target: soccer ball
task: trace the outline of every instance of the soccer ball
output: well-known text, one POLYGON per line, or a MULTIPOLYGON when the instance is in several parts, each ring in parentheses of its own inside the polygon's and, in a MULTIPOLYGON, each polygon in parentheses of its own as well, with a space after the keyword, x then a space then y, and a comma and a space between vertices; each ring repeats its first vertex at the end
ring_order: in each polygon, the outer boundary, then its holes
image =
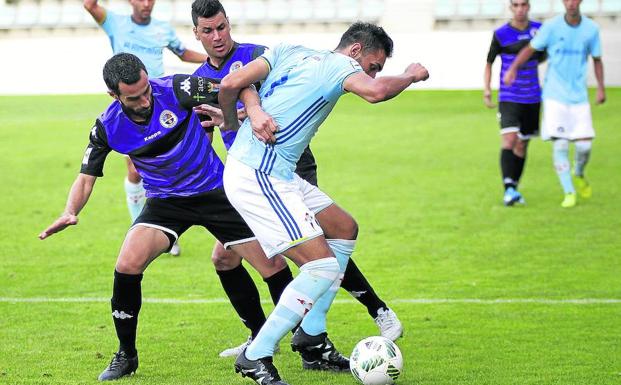
POLYGON ((354 377, 360 382, 365 385, 382 385, 393 384, 400 374, 403 366, 403 360, 402 355, 398 347, 390 340, 386 338, 378 336, 373 336, 361 340, 355 347, 350 357, 350 369, 354 377))

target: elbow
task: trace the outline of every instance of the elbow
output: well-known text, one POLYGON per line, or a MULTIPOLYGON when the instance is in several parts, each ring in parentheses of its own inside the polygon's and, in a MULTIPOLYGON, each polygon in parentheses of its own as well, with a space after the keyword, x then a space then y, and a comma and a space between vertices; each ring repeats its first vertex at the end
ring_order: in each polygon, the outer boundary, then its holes
POLYGON ((383 85, 379 85, 375 87, 374 87, 373 91, 367 96, 366 100, 371 103, 374 104, 385 101, 385 100, 389 99, 389 95, 387 87, 383 85))
POLYGON ((223 78, 220 84, 220 92, 233 92, 237 91, 238 92, 243 88, 240 82, 232 75, 234 74, 229 74, 223 78))

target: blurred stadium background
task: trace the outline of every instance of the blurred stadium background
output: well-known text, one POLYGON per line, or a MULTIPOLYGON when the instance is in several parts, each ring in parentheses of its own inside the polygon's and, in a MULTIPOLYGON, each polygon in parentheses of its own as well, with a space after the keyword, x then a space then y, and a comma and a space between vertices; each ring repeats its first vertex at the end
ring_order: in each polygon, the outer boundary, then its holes
MULTIPOLYGON (((420 61, 430 69, 431 79, 420 87, 439 89, 476 89, 481 87, 484 62, 494 28, 509 19, 508 0, 232 0, 222 0, 233 26, 233 37, 240 42, 254 42, 272 46, 281 40, 324 49, 332 49, 347 25, 356 20, 375 22, 385 27, 395 40, 395 57, 387 63, 385 74, 399 73, 410 61, 420 61)), ((97 93, 105 91, 100 73, 104 62, 112 54, 107 38, 77 0, 0 0, 0 50, 5 58, 0 61, 0 94, 44 94, 97 93)), ((595 19, 601 26, 607 86, 621 86, 621 0, 584 0, 581 7, 583 13, 595 19)), ((191 48, 202 50, 200 44, 194 39, 190 14, 191 0, 156 0, 154 17, 169 21, 174 25, 182 41, 191 48)), ((562 0, 531 0, 531 18, 544 20, 563 11, 562 0)), ((193 72, 194 66, 182 62, 166 51, 166 73, 193 72)), ((101 0, 101 4, 113 10, 129 14, 131 8, 126 0, 101 0)), ((494 76, 495 87, 499 80, 494 76)))

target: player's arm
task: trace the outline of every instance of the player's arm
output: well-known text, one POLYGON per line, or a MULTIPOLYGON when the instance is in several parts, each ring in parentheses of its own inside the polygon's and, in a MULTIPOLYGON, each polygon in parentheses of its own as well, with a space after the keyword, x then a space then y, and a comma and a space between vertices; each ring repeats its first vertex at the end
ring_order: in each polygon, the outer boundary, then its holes
POLYGON ((388 100, 394 97, 400 93, 413 83, 421 81, 427 80, 429 76, 427 69, 419 63, 411 63, 401 75, 393 76, 385 76, 377 78, 373 78, 361 71, 347 77, 343 82, 343 86, 346 91, 351 92, 361 97, 371 103, 376 103, 388 100))
POLYGON ((500 53, 501 47, 495 33, 494 34, 488 53, 485 67, 484 72, 484 83, 483 100, 485 105, 489 108, 495 108, 495 104, 492 102, 491 97, 492 94, 491 87, 492 65, 497 55, 500 53))
POLYGON ((518 68, 525 64, 536 51, 530 44, 520 50, 519 54, 518 54, 507 71, 504 76, 503 81, 506 85, 512 85, 516 78, 518 68))
POLYGON ((106 9, 100 5, 99 5, 97 0, 83 0, 83 6, 91 15, 97 23, 101 25, 105 21, 106 15, 106 9))
POLYGON ((206 54, 202 53, 189 49, 185 49, 185 51, 179 56, 181 60, 185 62, 198 63, 202 63, 206 61, 208 56, 206 54))
POLYGON ((38 237, 42 240, 47 238, 55 233, 59 232, 72 225, 76 225, 78 222, 78 214, 86 204, 90 196, 97 177, 80 173, 74 182, 70 190, 65 209, 61 215, 50 225, 45 230, 40 233, 38 237))
POLYGON ((606 98, 605 88, 604 81, 604 74, 603 63, 600 57, 594 57, 593 60, 594 69, 595 77, 597 82, 597 86, 596 103, 601 104, 605 102, 606 98))
POLYGON ((248 116, 251 120, 253 130, 256 136, 261 140, 265 142, 271 142, 275 139, 273 134, 278 129, 274 120, 261 109, 258 96, 251 85, 265 79, 270 71, 270 67, 267 61, 259 57, 237 71, 229 74, 222 80, 218 100, 224 116, 225 127, 235 127, 238 115, 237 116, 236 102, 238 98, 244 103, 248 116))

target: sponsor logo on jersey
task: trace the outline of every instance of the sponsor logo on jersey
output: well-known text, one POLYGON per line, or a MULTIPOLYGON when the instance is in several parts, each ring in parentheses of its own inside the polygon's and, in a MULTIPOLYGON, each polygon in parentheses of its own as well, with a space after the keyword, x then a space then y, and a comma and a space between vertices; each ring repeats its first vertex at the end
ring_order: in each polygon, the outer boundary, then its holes
POLYGON ((236 61, 232 63, 229 69, 229 73, 232 73, 242 68, 243 67, 243 63, 240 61, 236 61))
POLYGON ((189 96, 191 96, 191 88, 190 77, 189 77, 184 80, 184 81, 180 83, 180 88, 189 96))
MULTIPOLYGON (((163 110, 161 114, 160 113, 159 121, 161 125, 165 128, 171 128, 175 126, 178 120, 178 118, 172 111, 168 110, 163 110)), ((158 135, 158 133, 156 133, 152 135, 158 135)), ((145 140, 147 140, 146 137, 145 140)))
POLYGON ((112 312, 112 316, 115 318, 120 319, 130 319, 134 317, 134 316, 131 315, 126 313, 123 311, 114 310, 114 312, 112 312))

